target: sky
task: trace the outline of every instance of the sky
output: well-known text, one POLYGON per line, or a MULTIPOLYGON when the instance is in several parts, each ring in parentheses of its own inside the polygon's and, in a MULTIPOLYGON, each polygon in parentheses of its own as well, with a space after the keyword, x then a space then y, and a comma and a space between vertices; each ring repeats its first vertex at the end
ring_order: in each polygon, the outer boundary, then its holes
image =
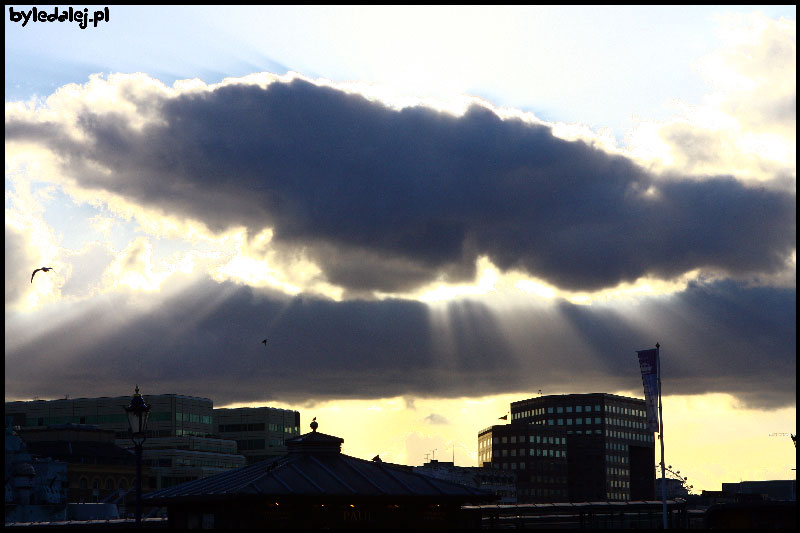
POLYGON ((117 396, 139 385, 144 395, 172 393, 211 398, 217 407, 266 405, 300 410, 303 427, 316 415, 320 431, 344 438, 344 453, 417 466, 432 457, 477 466, 477 434, 508 412, 510 402, 545 394, 605 392, 643 398, 636 351, 661 345, 666 460, 699 490, 719 490, 723 481, 795 478, 795 451, 785 433, 796 433, 796 10, 795 6, 601 7, 190 7, 84 6, 92 22, 25 20, 30 6, 5 6, 5 400, 117 396))

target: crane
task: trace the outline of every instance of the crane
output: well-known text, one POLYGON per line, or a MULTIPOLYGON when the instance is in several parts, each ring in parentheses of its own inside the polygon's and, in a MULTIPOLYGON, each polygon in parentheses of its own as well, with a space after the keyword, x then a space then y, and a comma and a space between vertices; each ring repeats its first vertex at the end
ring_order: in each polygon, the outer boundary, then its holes
POLYGON ((796 449, 796 434, 789 433, 783 432, 775 432, 777 433, 772 433, 768 436, 790 436, 792 440, 795 447, 796 449))

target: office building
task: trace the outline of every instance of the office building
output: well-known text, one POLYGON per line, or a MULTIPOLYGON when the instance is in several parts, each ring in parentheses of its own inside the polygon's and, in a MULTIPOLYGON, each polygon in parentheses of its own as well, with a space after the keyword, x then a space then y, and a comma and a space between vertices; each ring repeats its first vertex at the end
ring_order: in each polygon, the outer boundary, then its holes
POLYGON ((483 465, 513 472, 516 477, 516 501, 520 503, 528 503, 558 501, 568 501, 566 435, 564 429, 522 424, 494 425, 479 432, 479 458, 483 465))
MULTIPOLYGON (((149 474, 143 484, 151 489, 163 488, 187 481, 199 479, 246 464, 246 459, 238 453, 234 441, 217 438, 214 434, 213 403, 210 399, 173 394, 144 395, 150 410, 143 453, 143 465, 149 468, 149 474)), ((130 402, 131 396, 5 402, 5 414, 23 431, 67 424, 84 424, 95 425, 98 429, 114 431, 115 445, 125 448, 133 448, 125 408, 130 402)))
POLYGON ((279 455, 285 454, 287 450, 284 442, 299 435, 300 421, 300 415, 299 411, 266 407, 254 407, 252 408, 218 408, 213 410, 215 433, 222 438, 236 441, 238 453, 246 457, 248 465, 279 455))
POLYGON ((647 428, 644 400, 603 393, 543 396, 511 403, 511 423, 483 429, 478 436, 479 458, 482 464, 491 463, 494 468, 513 470, 517 473, 517 496, 520 503, 648 500, 654 497, 655 469, 654 436, 647 428))
MULTIPOLYGON (((67 423, 96 425, 100 428, 114 430, 118 439, 129 439, 128 417, 124 409, 130 404, 131 396, 5 402, 5 415, 13 417, 13 424, 22 428, 44 427, 67 423)), ((173 394, 160 394, 158 395, 144 395, 146 402, 151 407, 147 428, 147 438, 194 436, 209 437, 214 433, 213 418, 213 402, 209 399, 173 394)))

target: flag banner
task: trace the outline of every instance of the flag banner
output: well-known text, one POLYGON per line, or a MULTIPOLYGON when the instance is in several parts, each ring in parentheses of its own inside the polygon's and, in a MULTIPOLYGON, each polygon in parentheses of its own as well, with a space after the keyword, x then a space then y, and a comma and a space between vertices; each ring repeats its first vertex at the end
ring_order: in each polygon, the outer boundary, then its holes
POLYGON ((506 415, 508 414, 504 415, 498 418, 501 420, 507 420, 508 415, 506 415))
POLYGON ((643 382, 646 405, 647 418, 648 428, 654 432, 659 432, 659 427, 657 410, 658 394, 658 349, 648 349, 650 350, 637 351, 643 382))

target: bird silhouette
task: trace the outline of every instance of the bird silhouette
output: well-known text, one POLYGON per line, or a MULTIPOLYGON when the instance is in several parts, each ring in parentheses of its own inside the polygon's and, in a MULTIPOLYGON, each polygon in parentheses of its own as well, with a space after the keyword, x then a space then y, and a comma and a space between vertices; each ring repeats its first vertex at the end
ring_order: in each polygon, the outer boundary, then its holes
POLYGON ((42 267, 34 270, 31 277, 31 284, 36 273, 37 272, 41 270, 41 271, 45 272, 49 272, 51 270, 55 271, 54 270, 52 267, 42 267))
POLYGON ((267 339, 265 339, 261 342, 266 345, 267 343, 267 339))

